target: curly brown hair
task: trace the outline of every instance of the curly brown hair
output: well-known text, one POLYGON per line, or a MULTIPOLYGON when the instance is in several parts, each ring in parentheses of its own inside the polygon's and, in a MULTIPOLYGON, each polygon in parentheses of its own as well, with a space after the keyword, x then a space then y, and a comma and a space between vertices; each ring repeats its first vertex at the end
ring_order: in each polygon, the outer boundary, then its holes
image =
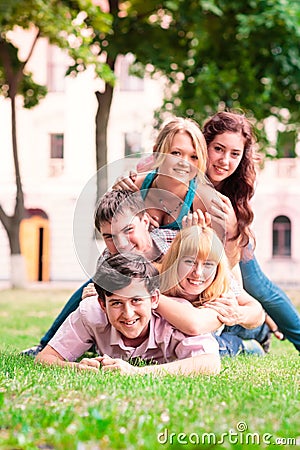
POLYGON ((255 158, 253 146, 256 141, 253 127, 249 120, 242 113, 221 111, 212 116, 204 123, 203 132, 208 147, 215 137, 226 132, 240 133, 244 138, 244 152, 240 163, 235 172, 228 177, 222 184, 220 192, 230 199, 236 215, 238 224, 238 230, 236 235, 230 240, 240 239, 240 243, 244 248, 248 245, 250 238, 254 241, 254 237, 249 227, 253 220, 254 215, 250 204, 250 200, 254 193, 254 186, 256 177, 255 164, 255 158))

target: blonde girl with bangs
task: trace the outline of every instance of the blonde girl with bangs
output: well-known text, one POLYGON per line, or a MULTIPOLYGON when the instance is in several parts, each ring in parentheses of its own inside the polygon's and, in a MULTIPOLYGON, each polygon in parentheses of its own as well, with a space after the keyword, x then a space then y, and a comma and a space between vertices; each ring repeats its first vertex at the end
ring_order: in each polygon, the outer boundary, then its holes
POLYGON ((188 300, 195 306, 201 306, 204 302, 218 298, 229 291, 230 284, 228 263, 221 242, 212 229, 208 227, 193 226, 180 231, 174 240, 170 249, 163 258, 160 269, 160 289, 163 294, 173 297, 182 297, 188 300), (190 293, 182 287, 182 283, 185 283, 185 279, 180 279, 180 272, 184 274, 184 269, 179 266, 184 265, 187 269, 192 267, 200 261, 203 262, 204 266, 202 277, 206 273, 213 275, 208 277, 208 282, 202 281, 203 284, 199 285, 198 294, 190 293))
POLYGON ((141 167, 146 167, 152 171, 139 173, 131 171, 129 177, 121 177, 116 180, 113 189, 136 191, 140 190, 147 210, 155 227, 179 230, 182 226, 182 219, 191 211, 201 210, 206 211, 204 204, 196 192, 200 183, 209 187, 213 191, 204 174, 207 164, 207 149, 204 137, 197 123, 191 119, 174 117, 163 126, 159 133, 153 148, 154 152, 149 158, 148 166, 145 157, 141 162, 141 167))
POLYGON ((246 293, 239 285, 229 269, 228 263, 222 243, 212 228, 202 225, 195 225, 180 230, 168 251, 164 256, 159 266, 160 276, 160 299, 157 312, 169 321, 174 327, 187 334, 194 335, 216 331, 223 325, 232 326, 238 324, 247 329, 258 327, 264 323, 264 313, 260 304, 246 293))

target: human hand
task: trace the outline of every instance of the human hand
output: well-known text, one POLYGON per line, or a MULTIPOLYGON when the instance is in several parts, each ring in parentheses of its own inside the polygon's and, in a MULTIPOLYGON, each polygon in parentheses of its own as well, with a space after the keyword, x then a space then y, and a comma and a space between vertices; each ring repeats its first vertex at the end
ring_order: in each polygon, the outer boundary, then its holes
POLYGON ((208 206, 208 211, 211 215, 214 220, 225 228, 227 239, 236 236, 238 230, 237 225, 237 220, 236 215, 231 202, 229 198, 222 194, 218 192, 218 198, 213 198, 209 207, 208 206))
POLYGON ((107 355, 103 355, 102 357, 98 357, 96 358, 99 362, 103 371, 114 371, 118 370, 121 374, 127 374, 131 375, 136 374, 138 370, 137 367, 133 366, 120 358, 112 358, 107 355))
POLYGON ((198 225, 203 227, 210 226, 211 224, 211 217, 209 213, 205 212, 203 213, 201 209, 198 209, 192 213, 190 211, 187 215, 183 217, 182 222, 182 229, 187 228, 194 225, 198 225))
POLYGON ((204 307, 210 308, 214 310, 218 313, 218 320, 224 324, 230 326, 236 325, 240 323, 241 319, 241 314, 240 310, 241 306, 239 305, 235 295, 231 293, 221 295, 221 297, 208 301, 203 304, 204 307))
POLYGON ((140 189, 136 186, 135 182, 137 178, 137 172, 134 170, 130 170, 129 175, 127 176, 121 176, 117 178, 113 186, 112 187, 113 190, 129 190, 133 192, 136 192, 140 189))
POLYGON ((82 294, 82 300, 88 297, 98 295, 93 283, 90 283, 83 289, 82 294))
POLYGON ((153 216, 149 214, 150 222, 149 227, 149 231, 151 231, 157 228, 159 228, 160 224, 159 219, 157 216, 153 215, 153 216))
POLYGON ((91 371, 98 372, 101 366, 101 364, 98 358, 83 358, 77 365, 76 367, 80 370, 87 370, 91 371))
POLYGON ((272 332, 277 339, 280 340, 285 340, 285 336, 284 335, 279 329, 274 329, 276 330, 272 330, 272 332))

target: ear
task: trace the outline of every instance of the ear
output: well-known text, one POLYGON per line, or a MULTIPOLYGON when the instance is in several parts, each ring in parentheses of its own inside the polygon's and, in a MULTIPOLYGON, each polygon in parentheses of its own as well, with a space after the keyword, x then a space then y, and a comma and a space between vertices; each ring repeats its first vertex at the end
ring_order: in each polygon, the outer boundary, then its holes
POLYGON ((156 309, 157 308, 159 303, 159 298, 160 292, 157 288, 151 296, 151 307, 152 309, 156 309))
POLYGON ((150 217, 148 213, 146 212, 145 212, 141 219, 145 225, 146 230, 149 230, 150 222, 150 217))
POLYGON ((99 296, 98 297, 98 302, 100 306, 100 308, 104 311, 102 312, 106 313, 106 307, 102 300, 101 300, 99 296))

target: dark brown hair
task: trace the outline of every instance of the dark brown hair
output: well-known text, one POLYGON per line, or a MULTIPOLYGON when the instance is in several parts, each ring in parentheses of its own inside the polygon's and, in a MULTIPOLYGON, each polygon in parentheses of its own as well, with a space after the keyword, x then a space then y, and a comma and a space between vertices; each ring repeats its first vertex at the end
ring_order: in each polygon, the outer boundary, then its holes
POLYGON ((208 147, 215 137, 226 132, 239 133, 244 137, 244 152, 240 163, 235 172, 228 177, 223 183, 220 192, 225 195, 231 200, 238 222, 238 233, 231 239, 236 239, 240 236, 242 246, 246 246, 249 242, 250 236, 254 240, 253 235, 249 227, 253 220, 253 212, 250 204, 250 200, 254 193, 254 186, 256 177, 254 152, 253 145, 255 142, 255 137, 253 127, 248 119, 242 114, 235 112, 226 112, 222 111, 215 114, 204 123, 203 132, 208 147))

